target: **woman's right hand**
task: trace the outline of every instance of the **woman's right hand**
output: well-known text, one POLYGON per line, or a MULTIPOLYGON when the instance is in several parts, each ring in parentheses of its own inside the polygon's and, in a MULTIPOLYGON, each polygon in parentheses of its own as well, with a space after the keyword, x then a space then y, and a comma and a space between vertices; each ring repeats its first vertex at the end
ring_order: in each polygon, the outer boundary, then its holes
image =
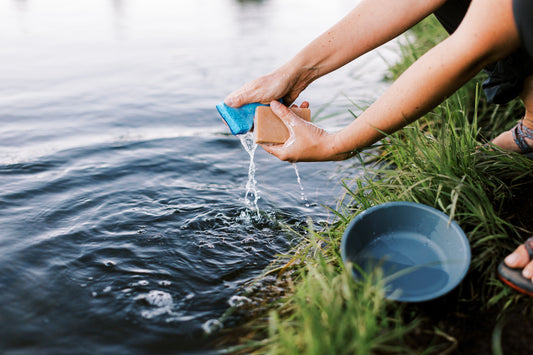
POLYGON ((290 69, 285 66, 280 68, 269 74, 260 77, 247 83, 243 86, 227 96, 224 101, 226 105, 233 107, 240 107, 246 104, 257 102, 267 104, 274 100, 278 100, 283 99, 284 104, 288 106, 294 102, 299 95, 305 88, 308 85, 301 83, 300 76, 294 73, 296 72, 290 69))

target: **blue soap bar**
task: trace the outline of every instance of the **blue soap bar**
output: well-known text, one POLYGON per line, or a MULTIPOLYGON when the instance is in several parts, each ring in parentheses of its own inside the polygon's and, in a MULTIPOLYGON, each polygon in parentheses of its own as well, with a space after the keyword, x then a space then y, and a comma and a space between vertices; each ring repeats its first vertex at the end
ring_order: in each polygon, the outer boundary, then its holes
POLYGON ((255 113, 256 108, 259 106, 269 106, 263 104, 257 103, 253 103, 244 105, 238 108, 234 108, 227 105, 223 103, 219 103, 216 107, 218 111, 227 124, 230 130, 233 135, 243 134, 251 130, 255 113))

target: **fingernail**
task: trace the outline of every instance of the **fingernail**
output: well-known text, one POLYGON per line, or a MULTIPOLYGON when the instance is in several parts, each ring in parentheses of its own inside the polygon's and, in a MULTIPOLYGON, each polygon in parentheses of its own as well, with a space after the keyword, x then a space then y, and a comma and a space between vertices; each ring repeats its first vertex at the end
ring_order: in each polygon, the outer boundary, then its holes
POLYGON ((225 104, 229 106, 232 106, 233 104, 233 100, 230 98, 229 98, 225 100, 225 104))
POLYGON ((528 269, 524 269, 522 273, 522 274, 525 278, 530 279, 533 277, 533 273, 528 269))
POLYGON ((279 108, 281 105, 282 104, 275 100, 270 103, 271 107, 273 106, 275 108, 279 108))
POLYGON ((516 264, 519 260, 519 255, 517 253, 513 253, 509 255, 505 258, 505 263, 511 266, 512 265, 516 264))

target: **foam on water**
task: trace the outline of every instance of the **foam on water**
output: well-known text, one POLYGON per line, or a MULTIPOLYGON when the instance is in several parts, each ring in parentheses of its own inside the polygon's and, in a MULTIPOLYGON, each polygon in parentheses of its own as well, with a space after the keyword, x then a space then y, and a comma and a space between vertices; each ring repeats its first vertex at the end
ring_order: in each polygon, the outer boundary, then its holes
POLYGON ((165 291, 157 290, 151 290, 146 294, 142 294, 135 297, 135 300, 142 300, 147 303, 150 307, 150 309, 143 310, 141 313, 142 317, 146 319, 151 319, 155 317, 160 316, 164 314, 168 314, 172 315, 174 314, 172 310, 174 303, 171 295, 165 291))

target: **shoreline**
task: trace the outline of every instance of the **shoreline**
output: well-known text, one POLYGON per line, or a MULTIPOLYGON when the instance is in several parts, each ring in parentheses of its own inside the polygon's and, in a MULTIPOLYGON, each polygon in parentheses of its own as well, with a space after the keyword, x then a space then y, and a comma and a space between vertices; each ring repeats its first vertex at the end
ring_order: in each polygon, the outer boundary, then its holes
MULTIPOLYGON (((533 348, 529 341, 533 335, 533 305, 528 297, 517 293, 501 283, 496 274, 497 264, 533 232, 533 224, 526 216, 529 204, 526 192, 533 191, 533 161, 520 155, 480 147, 500 132, 513 126, 519 115, 521 104, 516 100, 504 106, 487 104, 480 89, 482 73, 421 119, 383 140, 376 154, 375 149, 361 152, 360 157, 366 174, 356 179, 341 181, 346 189, 346 196, 335 212, 337 220, 322 231, 309 230, 299 234, 301 241, 291 254, 277 261, 270 274, 270 286, 255 294, 249 294, 255 301, 242 310, 244 323, 221 331, 217 347, 228 353, 272 353, 276 354, 323 353, 348 354, 449 353, 529 353, 533 348), (370 207, 384 202, 400 200, 418 202, 434 207, 451 216, 467 234, 472 250, 472 262, 467 277, 451 292, 435 300, 416 304, 405 304, 385 300, 379 270, 365 282, 355 283, 342 263, 339 250, 341 234, 353 217, 370 207)), ((391 78, 395 78, 423 53, 446 35, 432 15, 411 31, 413 39, 401 46, 401 62, 390 66, 391 78)))

